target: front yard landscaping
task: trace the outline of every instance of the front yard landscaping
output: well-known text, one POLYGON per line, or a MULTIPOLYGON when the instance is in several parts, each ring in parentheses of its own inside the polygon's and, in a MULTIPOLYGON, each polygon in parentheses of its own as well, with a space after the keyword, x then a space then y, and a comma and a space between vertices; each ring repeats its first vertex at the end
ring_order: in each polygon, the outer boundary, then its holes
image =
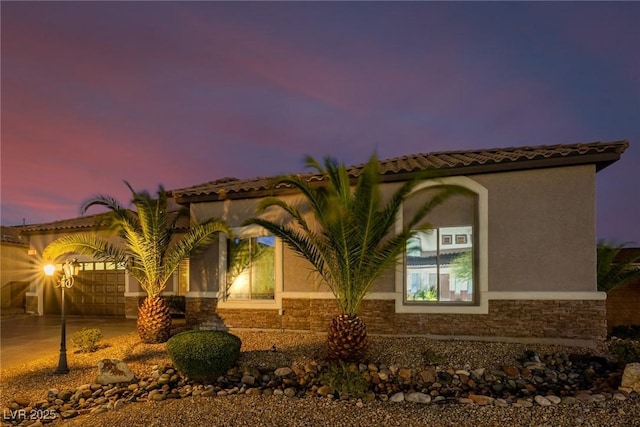
POLYGON ((69 425, 201 425, 370 425, 374 424, 397 425, 535 425, 634 425, 640 417, 640 398, 637 393, 619 390, 623 366, 603 350, 543 345, 434 340, 421 337, 401 337, 371 336, 368 361, 358 364, 338 364, 325 361, 326 334, 235 330, 242 343, 240 359, 226 374, 209 383, 192 382, 173 367, 164 344, 143 344, 135 333, 101 342, 94 353, 69 352, 70 374, 54 375, 57 355, 2 370, 2 405, 5 425, 35 425, 64 422, 69 425), (97 364, 102 358, 123 360, 137 377, 130 383, 96 385, 97 364))

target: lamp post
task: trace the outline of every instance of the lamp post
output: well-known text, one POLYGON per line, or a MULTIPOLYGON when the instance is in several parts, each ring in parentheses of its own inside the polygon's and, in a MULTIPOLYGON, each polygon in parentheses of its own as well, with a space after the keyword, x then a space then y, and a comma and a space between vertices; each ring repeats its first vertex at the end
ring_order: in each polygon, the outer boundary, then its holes
MULTIPOLYGON (((78 274, 79 265, 75 259, 71 260, 67 260, 62 267, 62 276, 56 286, 61 288, 61 335, 60 350, 58 366, 55 372, 57 374, 67 374, 69 371, 67 364, 66 345, 66 330, 65 307, 65 288, 71 288, 74 284, 74 276, 78 274)), ((48 276, 53 276, 55 272, 55 267, 50 264, 44 267, 45 273, 48 276)))

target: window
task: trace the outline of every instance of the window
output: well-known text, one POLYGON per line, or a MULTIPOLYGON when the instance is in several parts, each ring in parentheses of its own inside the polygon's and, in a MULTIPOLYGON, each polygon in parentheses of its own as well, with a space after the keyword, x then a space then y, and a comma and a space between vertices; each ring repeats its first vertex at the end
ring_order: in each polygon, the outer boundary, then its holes
POLYGON ((444 227, 414 232, 413 237, 407 242, 406 261, 406 302, 459 302, 466 303, 473 302, 474 276, 472 238, 473 228, 470 224, 452 227, 444 227), (456 236, 455 244, 449 243, 442 236, 456 236))
POLYGON ((227 249, 228 257, 226 288, 226 300, 273 300, 275 292, 275 237, 271 236, 262 237, 236 238, 227 241, 228 245, 227 249))
MULTIPOLYGON (((464 195, 460 194, 452 196, 429 212, 423 224, 419 224, 406 244, 404 270, 399 285, 402 292, 402 304, 415 307, 422 305, 477 305, 480 301, 480 287, 478 277, 479 254, 478 239, 473 237, 478 229, 478 198, 476 194, 464 195)), ((427 187, 412 193, 403 204, 402 220, 406 223, 411 220, 426 202, 438 194, 442 187, 436 185, 427 187)))

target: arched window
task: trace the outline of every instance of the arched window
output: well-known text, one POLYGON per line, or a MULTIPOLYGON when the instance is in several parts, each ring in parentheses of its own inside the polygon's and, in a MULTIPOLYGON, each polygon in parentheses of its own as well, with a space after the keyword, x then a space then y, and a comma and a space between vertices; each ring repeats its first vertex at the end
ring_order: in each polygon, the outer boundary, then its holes
MULTIPOLYGON (((477 269, 478 249, 477 241, 478 207, 478 198, 474 195, 455 195, 433 210, 426 219, 427 223, 415 231, 413 237, 408 240, 406 248, 404 283, 404 304, 449 304, 474 305, 478 303, 479 285, 477 269)), ((406 201, 403 208, 403 217, 405 221, 413 216, 423 203, 439 191, 439 186, 431 186, 414 192, 406 201)))

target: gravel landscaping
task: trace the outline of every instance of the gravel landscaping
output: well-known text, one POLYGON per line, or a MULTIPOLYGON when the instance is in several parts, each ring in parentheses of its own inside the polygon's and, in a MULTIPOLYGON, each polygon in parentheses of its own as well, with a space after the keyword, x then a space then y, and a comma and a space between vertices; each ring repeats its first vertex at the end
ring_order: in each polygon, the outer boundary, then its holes
POLYGON ((640 398, 637 393, 618 391, 621 369, 608 360, 606 353, 591 349, 543 345, 434 340, 420 337, 370 337, 369 363, 351 368, 368 383, 369 390, 359 398, 345 396, 320 380, 327 367, 323 361, 326 335, 310 333, 234 330, 242 341, 242 354, 237 366, 215 384, 199 384, 188 381, 172 368, 164 344, 143 345, 135 333, 103 341, 98 351, 86 354, 69 351, 69 375, 54 375, 58 354, 0 371, 4 425, 63 424, 73 426, 163 426, 167 425, 264 426, 364 426, 379 425, 418 426, 640 426, 640 398), (131 383, 101 386, 95 383, 98 362, 106 358, 123 360, 137 377, 131 383), (18 410, 32 419, 17 421, 18 410))

